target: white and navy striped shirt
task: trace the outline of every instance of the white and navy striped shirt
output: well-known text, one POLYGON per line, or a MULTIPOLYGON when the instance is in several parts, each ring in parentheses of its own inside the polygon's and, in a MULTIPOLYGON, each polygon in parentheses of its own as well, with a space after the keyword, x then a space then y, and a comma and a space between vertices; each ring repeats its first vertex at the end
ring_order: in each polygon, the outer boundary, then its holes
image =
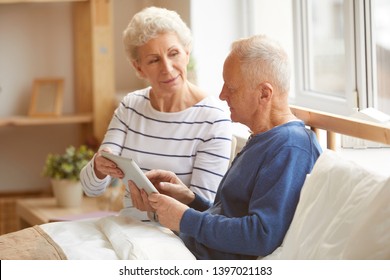
MULTIPOLYGON (((112 119, 100 148, 110 147, 115 154, 133 158, 144 172, 153 169, 162 169, 172 171, 188 186, 196 193, 208 199, 213 201, 219 184, 229 165, 232 133, 231 120, 223 110, 214 97, 208 97, 196 104, 180 112, 166 113, 155 110, 151 105, 149 97, 150 87, 129 94, 125 96, 116 110, 112 119)), ((93 172, 93 159, 81 172, 81 180, 85 193, 90 196, 96 196, 102 194, 111 181, 109 176, 102 180, 98 179, 93 172)), ((125 196, 124 205, 132 205, 131 201, 127 201, 125 196)))

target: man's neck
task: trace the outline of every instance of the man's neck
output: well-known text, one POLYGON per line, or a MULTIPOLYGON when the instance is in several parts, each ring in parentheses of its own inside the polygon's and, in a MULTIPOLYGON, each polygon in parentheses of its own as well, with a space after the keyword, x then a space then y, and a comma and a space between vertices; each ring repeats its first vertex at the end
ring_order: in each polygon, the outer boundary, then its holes
POLYGON ((262 115, 264 116, 259 117, 257 122, 252 122, 255 124, 251 127, 249 127, 253 134, 256 134, 264 132, 269 130, 277 126, 279 126, 294 120, 299 120, 292 113, 289 108, 289 107, 283 110, 272 110, 267 114, 262 115))

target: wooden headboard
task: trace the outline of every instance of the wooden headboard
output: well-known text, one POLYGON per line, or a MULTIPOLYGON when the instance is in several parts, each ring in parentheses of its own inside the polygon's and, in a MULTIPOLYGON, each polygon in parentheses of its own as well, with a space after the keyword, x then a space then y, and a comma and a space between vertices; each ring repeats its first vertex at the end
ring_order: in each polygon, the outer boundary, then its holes
POLYGON ((327 135, 327 148, 335 150, 336 146, 336 135, 337 133, 385 144, 390 145, 390 126, 388 126, 371 122, 337 115, 292 105, 289 106, 295 116, 303 121, 319 136, 319 130, 325 130, 327 135))

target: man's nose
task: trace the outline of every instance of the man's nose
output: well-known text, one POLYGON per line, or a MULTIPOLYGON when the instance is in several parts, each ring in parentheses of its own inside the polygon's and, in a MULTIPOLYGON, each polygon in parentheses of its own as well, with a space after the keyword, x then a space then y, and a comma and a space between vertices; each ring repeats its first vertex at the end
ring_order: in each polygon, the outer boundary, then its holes
POLYGON ((219 95, 219 99, 223 101, 227 100, 226 99, 225 86, 223 86, 219 95))

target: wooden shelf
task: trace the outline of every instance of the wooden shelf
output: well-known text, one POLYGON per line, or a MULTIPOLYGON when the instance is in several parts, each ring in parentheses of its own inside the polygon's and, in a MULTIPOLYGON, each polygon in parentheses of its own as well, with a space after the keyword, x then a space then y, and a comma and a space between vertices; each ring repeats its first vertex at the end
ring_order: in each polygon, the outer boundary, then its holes
POLYGON ((79 114, 75 115, 66 115, 55 117, 37 117, 19 116, 15 116, 4 118, 0 118, 0 127, 7 126, 21 126, 44 125, 48 125, 67 124, 88 123, 92 123, 93 119, 92 114, 79 114))

